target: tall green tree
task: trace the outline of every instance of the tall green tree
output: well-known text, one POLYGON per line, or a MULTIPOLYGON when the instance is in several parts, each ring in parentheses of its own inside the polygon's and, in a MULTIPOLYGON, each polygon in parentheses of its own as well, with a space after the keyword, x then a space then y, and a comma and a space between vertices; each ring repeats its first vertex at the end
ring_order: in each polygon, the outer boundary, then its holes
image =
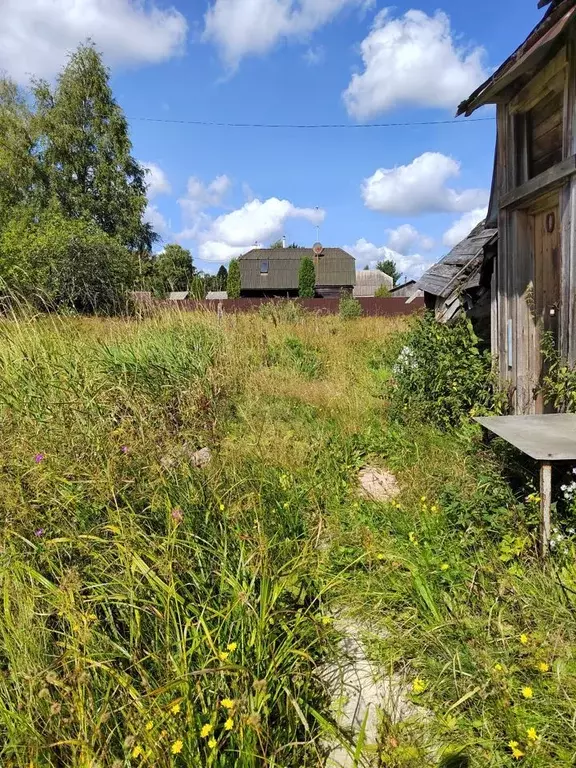
POLYGON ((228 272, 225 266, 221 265, 217 273, 216 278, 217 290, 222 291, 226 290, 228 276, 228 272))
POLYGON ((306 256, 300 261, 299 274, 299 296, 302 298, 313 298, 315 295, 315 290, 316 278, 314 262, 310 257, 306 256))
POLYGON ((41 160, 47 185, 46 196, 57 200, 66 217, 91 219, 105 232, 132 250, 149 250, 157 237, 150 226, 142 221, 147 201, 144 169, 133 157, 127 121, 111 90, 108 70, 104 65, 100 54, 91 43, 79 47, 70 57, 54 88, 44 81, 36 81, 33 88, 36 105, 36 113, 42 133, 41 160))
POLYGON ((153 271, 156 290, 162 294, 173 291, 185 291, 189 289, 196 271, 193 265, 191 252, 178 244, 168 244, 160 254, 155 258, 153 271))
POLYGON ((378 262, 377 269, 390 276, 393 281, 393 285, 396 285, 402 273, 398 271, 396 264, 393 259, 389 259, 378 262))
POLYGON ((227 288, 228 297, 234 299, 239 298, 241 293, 241 279, 240 268, 238 259, 232 259, 229 265, 228 271, 227 288))

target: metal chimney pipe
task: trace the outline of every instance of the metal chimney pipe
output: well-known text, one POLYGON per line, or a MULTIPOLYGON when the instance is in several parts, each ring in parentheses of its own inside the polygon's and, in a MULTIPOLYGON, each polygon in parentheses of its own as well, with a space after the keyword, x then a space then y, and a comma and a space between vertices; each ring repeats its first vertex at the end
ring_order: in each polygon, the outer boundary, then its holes
POLYGON ((282 247, 285 248, 287 247, 286 237, 285 234, 282 238, 282 247))

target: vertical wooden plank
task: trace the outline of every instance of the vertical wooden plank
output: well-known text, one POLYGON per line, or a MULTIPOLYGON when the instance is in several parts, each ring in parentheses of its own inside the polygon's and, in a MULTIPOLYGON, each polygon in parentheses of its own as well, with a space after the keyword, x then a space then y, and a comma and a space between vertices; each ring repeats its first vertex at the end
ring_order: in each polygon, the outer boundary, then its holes
POLYGON ((541 524, 540 529, 540 553, 542 558, 546 558, 549 553, 551 526, 552 478, 552 468, 550 463, 542 463, 540 471, 541 524))
MULTIPOLYGON (((510 378, 510 372, 508 368, 507 329, 509 315, 508 310, 508 266, 507 221, 508 215, 506 209, 500 209, 498 218, 499 236, 497 266, 497 335, 498 369, 501 380, 506 383, 510 378)), ((498 199, 501 200, 504 194, 509 190, 507 168, 508 114, 506 105, 498 104, 497 109, 497 134, 498 138, 497 153, 497 167, 498 199)))
MULTIPOLYGON (((576 364, 576 179, 572 178, 571 182, 564 189, 560 199, 562 227, 561 252, 562 261, 561 268, 561 305, 559 323, 559 341, 561 353, 572 365, 576 364)), ((564 152, 566 158, 576 152, 576 32, 573 27, 567 45, 568 75, 566 79, 564 113, 564 152)))

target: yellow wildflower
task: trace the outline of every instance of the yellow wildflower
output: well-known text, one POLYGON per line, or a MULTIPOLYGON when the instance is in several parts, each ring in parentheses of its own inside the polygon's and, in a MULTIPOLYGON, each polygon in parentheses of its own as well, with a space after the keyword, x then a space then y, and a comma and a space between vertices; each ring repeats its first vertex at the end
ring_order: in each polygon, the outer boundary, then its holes
POLYGON ((527 645, 529 641, 528 635, 524 633, 523 632, 520 636, 520 643, 523 645, 527 645))
POLYGON ((326 626, 331 624, 333 621, 332 617, 328 616, 322 616, 321 620, 322 624, 326 626))
POLYGON ((235 701, 228 698, 226 698, 221 701, 221 705, 226 709, 233 709, 235 705, 235 701))
POLYGON ((538 670, 542 673, 547 673, 549 670, 549 665, 545 662, 540 662, 538 665, 538 670))
POLYGON ((217 745, 217 741, 213 738, 211 738, 208 742, 208 746, 210 749, 214 749, 217 745))
POLYGON ((443 563, 440 567, 442 571, 447 571, 449 568, 449 564, 445 563, 443 563))
POLYGON ((522 688, 522 696, 527 699, 529 699, 533 697, 533 690, 531 687, 527 686, 522 688))
POLYGON ((527 729, 527 737, 529 741, 536 742, 539 738, 539 737, 535 728, 531 727, 527 729))
POLYGON ((512 757, 513 755, 514 759, 519 759, 524 756, 524 752, 523 751, 519 749, 519 745, 517 741, 510 741, 508 745, 512 752, 512 757))
POLYGON ((219 654, 219 658, 221 661, 225 661, 227 660, 229 656, 229 652, 227 652, 221 651, 219 654))
POLYGON ((206 723, 202 728, 200 732, 200 737, 204 738, 208 737, 212 732, 213 728, 212 724, 208 723, 206 723))
POLYGON ((413 682, 412 689, 413 693, 418 694, 423 693, 426 688, 426 684, 421 678, 417 677, 413 682))
POLYGON ((438 507, 435 505, 433 505, 430 509, 431 512, 433 513, 437 513, 438 511, 438 507))
POLYGON ((152 730, 154 726, 153 721, 148 721, 145 726, 145 730, 147 731, 151 731, 152 730))
POLYGON ((228 731, 232 730, 232 729, 234 725, 234 721, 232 718, 228 718, 224 724, 224 729, 228 731))
POLYGON ((410 542, 415 543, 416 541, 416 537, 414 532, 412 531, 410 532, 409 533, 409 538, 410 542))
POLYGON ((227 649, 230 652, 234 652, 237 648, 238 647, 236 642, 232 642, 228 644, 227 649))
POLYGON ((181 706, 179 702, 175 702, 175 703, 171 705, 170 710, 171 713, 175 715, 179 713, 181 709, 181 706))
POLYGON ((380 560, 380 561, 385 559, 385 555, 382 553, 378 553, 377 555, 377 559, 380 560))
POLYGON ((420 500, 423 503, 425 503, 427 499, 427 497, 426 496, 422 496, 420 500))
POLYGON ((184 745, 183 744, 182 740, 179 739, 172 744, 171 749, 171 753, 175 755, 181 753, 184 745))
POLYGON ((497 672, 501 672, 503 669, 502 665, 500 663, 496 663, 494 666, 494 670, 497 672))
POLYGON ((143 749, 140 745, 136 745, 133 750, 132 753, 132 758, 136 758, 141 757, 144 753, 143 749))

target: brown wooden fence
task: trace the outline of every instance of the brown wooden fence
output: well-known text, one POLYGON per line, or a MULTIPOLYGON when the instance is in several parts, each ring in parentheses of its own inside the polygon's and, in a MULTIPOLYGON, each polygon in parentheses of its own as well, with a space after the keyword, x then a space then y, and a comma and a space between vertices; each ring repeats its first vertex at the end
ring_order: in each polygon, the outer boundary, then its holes
MULTIPOLYGON (((204 310, 217 311, 219 303, 224 313, 256 312, 262 304, 281 303, 287 299, 254 298, 242 298, 217 301, 198 300, 172 301, 161 302, 165 306, 175 306, 187 311, 204 310)), ((424 300, 420 298, 414 299, 410 304, 406 304, 406 299, 401 297, 391 297, 389 298, 359 298, 358 300, 362 306, 364 315, 372 317, 379 316, 410 315, 424 308, 424 300)), ((339 299, 293 299, 294 303, 298 304, 308 311, 323 315, 334 315, 339 313, 339 299)))

